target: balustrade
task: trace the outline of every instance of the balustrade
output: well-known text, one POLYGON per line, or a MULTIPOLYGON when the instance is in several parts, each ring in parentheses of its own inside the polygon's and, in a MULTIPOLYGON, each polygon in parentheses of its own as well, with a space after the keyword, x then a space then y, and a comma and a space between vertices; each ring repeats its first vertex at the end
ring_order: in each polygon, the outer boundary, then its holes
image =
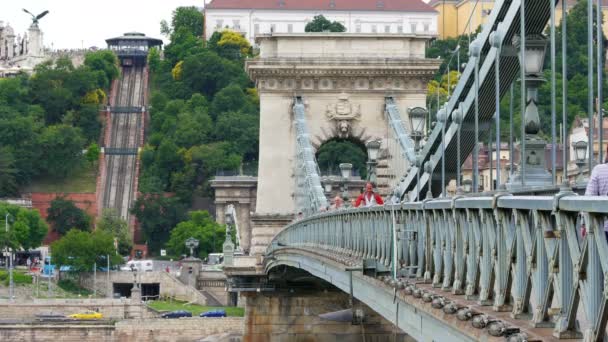
POLYGON ((395 265, 397 277, 430 283, 436 287, 492 307, 497 311, 511 311, 514 317, 529 318, 533 326, 555 326, 555 334, 562 337, 576 337, 575 322, 584 309, 585 324, 582 328, 586 336, 596 340, 605 332, 608 314, 608 246, 604 223, 608 210, 608 197, 584 197, 569 193, 560 193, 554 196, 515 196, 507 194, 481 197, 459 197, 360 209, 347 209, 319 214, 294 222, 276 236, 266 253, 270 255, 287 247, 322 252, 326 255, 355 259, 362 267, 365 259, 390 269, 395 265))

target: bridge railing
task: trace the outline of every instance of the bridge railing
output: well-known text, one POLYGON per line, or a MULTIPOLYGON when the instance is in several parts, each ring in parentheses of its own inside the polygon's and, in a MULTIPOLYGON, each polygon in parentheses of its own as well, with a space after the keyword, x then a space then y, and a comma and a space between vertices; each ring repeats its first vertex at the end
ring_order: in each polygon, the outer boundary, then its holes
POLYGON ((576 320, 582 316, 586 321, 582 326, 586 337, 596 341, 604 334, 608 312, 608 253, 607 234, 604 229, 608 206, 608 197, 584 197, 569 193, 560 193, 554 196, 523 196, 503 195, 449 198, 363 209, 348 209, 319 214, 293 223, 276 236, 268 250, 268 255, 287 248, 303 249, 336 258, 349 266, 372 264, 394 271, 397 276, 430 283, 434 286, 501 311, 511 311, 514 317, 528 317, 534 326, 555 326, 555 335, 563 337, 576 337, 576 320))

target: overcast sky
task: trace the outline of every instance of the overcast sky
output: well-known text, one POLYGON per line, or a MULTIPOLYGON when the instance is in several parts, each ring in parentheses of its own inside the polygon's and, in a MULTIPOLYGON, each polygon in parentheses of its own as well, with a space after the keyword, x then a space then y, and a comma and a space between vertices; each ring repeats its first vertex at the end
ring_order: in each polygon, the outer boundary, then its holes
POLYGON ((76 48, 96 46, 106 48, 105 39, 118 36, 130 31, 138 31, 150 36, 166 40, 160 33, 160 21, 164 19, 169 21, 173 10, 180 6, 203 6, 203 0, 105 0, 98 1, 86 0, 0 0, 0 20, 5 24, 10 23, 16 34, 25 32, 31 23, 31 17, 21 9, 25 8, 36 15, 45 10, 50 10, 49 14, 40 20, 40 27, 44 34, 44 45, 50 47, 52 42, 54 49, 76 48))

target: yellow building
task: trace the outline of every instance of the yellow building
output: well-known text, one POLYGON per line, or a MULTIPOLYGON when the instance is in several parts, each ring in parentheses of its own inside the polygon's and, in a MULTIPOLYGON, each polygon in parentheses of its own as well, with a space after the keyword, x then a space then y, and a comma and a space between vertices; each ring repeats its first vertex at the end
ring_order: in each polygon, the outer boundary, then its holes
MULTIPOLYGON (((474 32, 481 25, 487 21, 494 6, 494 0, 430 0, 429 3, 438 13, 438 32, 441 39, 456 37, 465 33, 474 32)), ((608 36, 608 0, 602 0, 603 4, 602 9, 604 20, 603 28, 604 34, 608 36)), ((561 1, 556 6, 556 21, 558 25, 562 18, 561 1)), ((568 9, 572 7, 576 4, 577 0, 567 0, 568 9)))
POLYGON ((471 32, 475 32, 478 27, 487 21, 494 5, 494 0, 432 0, 428 3, 438 12, 438 32, 441 39, 456 37, 463 34, 471 32))

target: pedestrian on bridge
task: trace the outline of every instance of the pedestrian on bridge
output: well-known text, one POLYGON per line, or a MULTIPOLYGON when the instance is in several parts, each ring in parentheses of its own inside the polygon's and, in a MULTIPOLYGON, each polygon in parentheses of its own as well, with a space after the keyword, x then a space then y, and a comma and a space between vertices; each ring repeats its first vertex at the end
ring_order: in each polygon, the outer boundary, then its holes
POLYGON ((384 203, 380 195, 379 195, 373 191, 373 186, 371 182, 367 182, 365 189, 365 192, 358 197, 355 203, 355 207, 359 207, 362 205, 365 207, 370 207, 378 205, 383 205, 384 203))
POLYGON ((337 195, 333 200, 333 209, 339 209, 343 206, 344 202, 344 200, 339 196, 341 195, 337 195))
MULTIPOLYGON (((608 196, 608 163, 602 163, 595 166, 592 171, 586 189, 585 196, 608 196)), ((608 220, 604 220, 604 229, 607 240, 608 238, 608 220)), ((582 235, 585 236, 586 234, 586 228, 583 222, 582 235)), ((608 147, 607 149, 607 157, 608 155, 608 147)))

